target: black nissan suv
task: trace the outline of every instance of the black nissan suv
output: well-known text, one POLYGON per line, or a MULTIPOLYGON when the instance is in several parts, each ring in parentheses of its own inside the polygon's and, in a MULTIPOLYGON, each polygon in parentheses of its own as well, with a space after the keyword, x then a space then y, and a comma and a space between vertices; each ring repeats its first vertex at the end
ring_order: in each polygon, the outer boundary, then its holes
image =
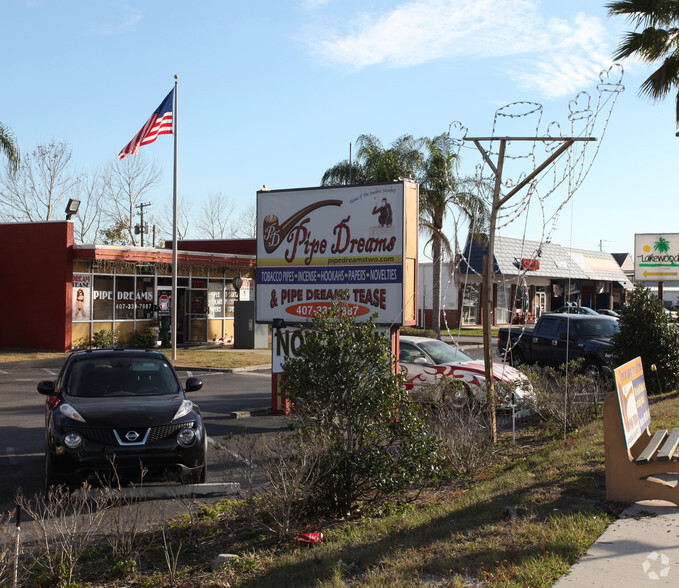
POLYGON ((195 377, 188 378, 183 388, 173 367, 164 354, 153 351, 112 349, 77 352, 69 356, 56 381, 39 381, 38 391, 46 396, 45 429, 46 482, 48 487, 62 483, 73 487, 84 480, 107 483, 111 480, 137 482, 145 480, 171 479, 184 483, 204 482, 206 477, 206 459, 207 437, 198 406, 186 398, 185 392, 198 391, 203 381, 195 377))

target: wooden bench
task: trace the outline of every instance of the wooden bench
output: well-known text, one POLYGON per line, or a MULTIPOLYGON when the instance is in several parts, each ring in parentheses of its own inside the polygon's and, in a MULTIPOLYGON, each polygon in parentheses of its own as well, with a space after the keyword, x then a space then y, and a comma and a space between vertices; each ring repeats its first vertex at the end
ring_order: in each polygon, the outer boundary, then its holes
POLYGON ((648 427, 628 450, 626 446, 617 393, 607 394, 604 404, 604 431, 606 486, 607 499, 619 502, 631 503, 643 500, 664 500, 679 505, 679 485, 676 480, 679 479, 679 457, 676 453, 679 442, 679 428, 660 430, 651 435, 648 427))

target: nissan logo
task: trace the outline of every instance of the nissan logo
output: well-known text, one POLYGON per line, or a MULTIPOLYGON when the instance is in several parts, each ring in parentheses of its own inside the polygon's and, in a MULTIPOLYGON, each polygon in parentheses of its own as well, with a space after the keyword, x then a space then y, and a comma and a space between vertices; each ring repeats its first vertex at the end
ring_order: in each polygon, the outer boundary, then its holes
POLYGON ((126 439, 131 442, 135 441, 139 438, 139 434, 135 431, 131 430, 126 433, 125 436, 126 439))

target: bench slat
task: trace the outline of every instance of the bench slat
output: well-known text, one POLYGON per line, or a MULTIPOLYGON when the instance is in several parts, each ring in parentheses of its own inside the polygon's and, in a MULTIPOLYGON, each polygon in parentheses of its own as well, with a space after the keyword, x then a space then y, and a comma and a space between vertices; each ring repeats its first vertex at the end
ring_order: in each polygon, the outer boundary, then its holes
POLYGON ((659 451, 657 457, 656 456, 657 461, 669 461, 672 457, 677 449, 679 445, 679 428, 673 428, 668 437, 659 451))
POLYGON ((653 436, 646 447, 639 456, 635 460, 636 465, 642 465, 650 462, 658 448, 665 438, 667 434, 667 430, 663 429, 657 431, 653 436))

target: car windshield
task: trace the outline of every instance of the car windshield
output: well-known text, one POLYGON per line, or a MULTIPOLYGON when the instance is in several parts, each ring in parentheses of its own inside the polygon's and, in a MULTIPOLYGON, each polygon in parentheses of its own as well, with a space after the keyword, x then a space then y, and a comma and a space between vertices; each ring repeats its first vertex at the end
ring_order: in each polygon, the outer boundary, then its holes
POLYGON ((595 319, 579 321, 574 323, 574 326, 579 336, 583 338, 596 338, 603 337, 607 338, 612 336, 619 331, 619 324, 617 320, 608 318, 603 318, 601 319, 595 319))
POLYGON ((456 348, 439 340, 433 339, 431 340, 422 342, 418 342, 418 346, 428 354, 436 364, 445 364, 455 362, 469 361, 472 359, 461 351, 456 348))
POLYGON ((170 365, 161 359, 151 358, 141 359, 126 357, 97 358, 93 357, 76 361, 68 372, 64 386, 65 393, 72 396, 81 397, 150 396, 176 394, 179 390, 179 383, 170 365))

